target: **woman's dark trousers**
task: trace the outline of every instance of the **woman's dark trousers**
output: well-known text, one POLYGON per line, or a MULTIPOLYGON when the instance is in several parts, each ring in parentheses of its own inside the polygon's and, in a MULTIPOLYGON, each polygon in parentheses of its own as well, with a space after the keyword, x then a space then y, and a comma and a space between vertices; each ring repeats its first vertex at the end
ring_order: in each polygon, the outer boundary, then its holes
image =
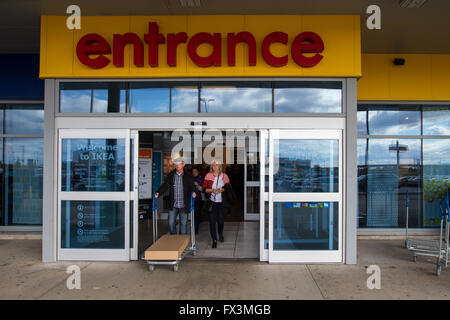
POLYGON ((210 221, 210 232, 211 236, 214 241, 217 241, 216 224, 217 221, 218 227, 219 236, 223 236, 224 220, 224 216, 222 203, 213 203, 213 207, 212 210, 209 215, 210 221))

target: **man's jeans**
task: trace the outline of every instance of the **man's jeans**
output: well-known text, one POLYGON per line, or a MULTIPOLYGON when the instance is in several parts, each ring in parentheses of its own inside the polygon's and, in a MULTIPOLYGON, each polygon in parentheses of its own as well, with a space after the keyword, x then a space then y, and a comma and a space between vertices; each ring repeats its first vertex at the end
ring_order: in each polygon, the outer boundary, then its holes
POLYGON ((179 215, 180 225, 180 234, 187 234, 187 222, 188 216, 186 213, 184 208, 174 208, 171 210, 169 210, 168 215, 169 230, 170 234, 177 234, 176 221, 177 216, 179 215))

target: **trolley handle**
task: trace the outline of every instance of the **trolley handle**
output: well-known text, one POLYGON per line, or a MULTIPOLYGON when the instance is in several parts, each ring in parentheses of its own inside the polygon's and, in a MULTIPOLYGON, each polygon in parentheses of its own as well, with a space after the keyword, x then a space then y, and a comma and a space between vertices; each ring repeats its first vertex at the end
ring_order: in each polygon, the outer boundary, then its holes
POLYGON ((154 212, 157 208, 157 198, 154 196, 156 196, 156 192, 153 197, 152 206, 152 211, 154 212))
POLYGON ((193 196, 194 194, 194 193, 193 191, 191 195, 190 208, 190 212, 194 211, 194 200, 195 200, 193 196))
POLYGON ((450 188, 449 188, 446 193, 446 196, 445 196, 443 201, 447 202, 445 207, 444 212, 446 211, 447 217, 447 222, 450 222, 450 202, 449 204, 450 196, 450 188))
POLYGON ((447 215, 447 221, 450 222, 450 213, 449 195, 450 187, 449 190, 447 190, 445 197, 440 201, 439 205, 441 212, 441 220, 444 220, 446 215, 447 215))
POLYGON ((406 193, 406 208, 409 208, 409 190, 407 190, 406 193))

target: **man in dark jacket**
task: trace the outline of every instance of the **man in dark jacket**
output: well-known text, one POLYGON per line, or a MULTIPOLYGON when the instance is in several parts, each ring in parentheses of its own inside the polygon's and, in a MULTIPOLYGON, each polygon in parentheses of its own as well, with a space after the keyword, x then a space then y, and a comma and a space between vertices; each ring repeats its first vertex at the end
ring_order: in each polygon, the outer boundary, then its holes
POLYGON ((194 179, 192 175, 184 171, 185 164, 183 158, 179 158, 174 161, 175 165, 175 169, 168 174, 164 182, 155 194, 156 199, 162 194, 169 190, 169 195, 170 199, 169 204, 169 215, 168 219, 169 225, 169 230, 170 234, 176 234, 176 222, 177 216, 179 216, 180 224, 180 234, 187 234, 187 227, 188 215, 191 204, 191 194, 194 198, 196 197, 194 179))

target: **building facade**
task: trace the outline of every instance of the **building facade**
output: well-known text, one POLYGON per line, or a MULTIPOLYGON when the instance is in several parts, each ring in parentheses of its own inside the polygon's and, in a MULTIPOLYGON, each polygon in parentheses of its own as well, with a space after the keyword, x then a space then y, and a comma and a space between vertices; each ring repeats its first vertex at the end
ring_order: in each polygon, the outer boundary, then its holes
MULTIPOLYGON (((450 183, 450 92, 449 88, 450 54, 366 54, 361 52, 361 23, 359 15, 199 15, 195 16, 92 16, 83 18, 82 30, 67 30, 65 16, 41 16, 40 78, 45 80, 45 111, 37 99, 26 105, 26 114, 38 113, 43 119, 41 131, 21 132, 15 139, 35 139, 13 147, 15 159, 4 159, 3 226, 43 225, 43 260, 135 260, 138 255, 138 216, 140 201, 139 153, 144 141, 151 147, 153 161, 150 197, 168 169, 170 158, 182 155, 194 164, 207 164, 204 151, 212 141, 223 139, 218 146, 225 147, 231 136, 233 155, 226 147, 222 159, 226 165, 240 164, 245 172, 242 182, 243 220, 260 220, 260 261, 273 262, 322 263, 356 263, 356 235, 392 235, 404 233, 406 221, 406 202, 409 198, 409 226, 415 232, 425 234, 435 232, 439 219, 438 201, 450 183), (180 136, 189 140, 187 149, 175 149, 180 136), (27 194, 26 200, 15 200, 11 210, 11 195, 15 194, 27 194), (27 174, 23 162, 33 171, 27 174), (393 62, 403 58, 403 65, 393 62)), ((9 131, 24 127, 15 123, 10 130, 4 125, 4 148, 8 147, 9 131)), ((4 102, 4 123, 8 124, 8 108, 15 109, 4 102)), ((157 203, 161 212, 165 212, 165 203, 157 203)))

